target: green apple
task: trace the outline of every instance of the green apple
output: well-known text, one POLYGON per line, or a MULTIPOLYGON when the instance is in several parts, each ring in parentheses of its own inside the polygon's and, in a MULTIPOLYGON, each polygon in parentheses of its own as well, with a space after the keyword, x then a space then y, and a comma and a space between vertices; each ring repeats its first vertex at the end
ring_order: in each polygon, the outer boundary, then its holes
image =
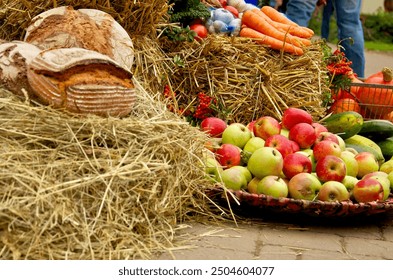
POLYGON ((369 173, 374 172, 379 170, 379 164, 376 158, 373 153, 367 152, 361 152, 356 155, 355 156, 356 161, 357 160, 359 168, 357 176, 358 178, 362 178, 365 175, 369 173))
POLYGON ((346 145, 344 139, 340 136, 336 134, 335 134, 338 140, 339 144, 340 147, 342 151, 345 151, 346 149, 346 145))
POLYGON ((205 167, 205 172, 208 178, 212 179, 213 181, 217 181, 219 177, 219 172, 220 174, 223 170, 222 166, 220 164, 215 158, 211 157, 207 157, 204 161, 205 167))
POLYGON ((353 148, 349 147, 346 147, 345 150, 350 152, 354 154, 355 155, 359 154, 358 153, 358 151, 353 148))
POLYGON ((280 197, 287 197, 288 195, 288 187, 285 181, 281 178, 277 176, 273 175, 269 175, 267 176, 266 176, 260 180, 257 186, 257 193, 259 194, 263 194, 272 196, 277 198, 280 197))
POLYGON ((244 166, 240 166, 241 165, 237 166, 230 167, 233 169, 238 169, 242 172, 245 177, 247 181, 248 184, 250 182, 252 178, 252 174, 251 173, 248 169, 248 168, 244 166))
POLYGON ((242 154, 242 158, 245 163, 247 163, 249 158, 254 151, 260 148, 264 147, 266 141, 259 137, 253 137, 249 139, 246 144, 243 148, 242 154))
POLYGON ((386 172, 377 171, 365 175, 362 179, 369 178, 373 178, 379 181, 381 184, 383 188, 384 194, 383 199, 385 200, 389 197, 391 185, 390 187, 390 181, 388 178, 388 174, 384 173, 386 172))
POLYGON ((256 150, 250 157, 247 164, 247 167, 250 171, 252 175, 261 179, 268 175, 274 175, 278 176, 282 173, 283 165, 283 158, 281 154, 277 149, 270 147, 263 147, 256 150))
POLYGON ((290 179, 288 183, 289 196, 295 199, 314 200, 322 185, 321 183, 315 175, 308 173, 299 173, 290 179))
POLYGON ((352 176, 356 177, 358 173, 359 168, 357 160, 355 159, 355 155, 349 151, 344 150, 343 152, 342 150, 340 157, 344 162, 346 166, 346 175, 352 176))
POLYGON ((385 162, 381 165, 379 170, 388 174, 392 171, 393 171, 393 160, 389 160, 385 162))
POLYGON ((322 201, 334 202, 341 201, 349 200, 350 196, 350 195, 346 187, 343 183, 336 181, 328 181, 324 183, 323 184, 318 193, 318 194, 317 198, 322 201))
POLYGON ((354 176, 346 175, 342 181, 341 183, 344 184, 344 185, 350 193, 351 193, 354 187, 354 186, 359 180, 358 178, 354 176))
POLYGON ((242 171, 238 169, 235 169, 232 167, 222 171, 220 175, 222 181, 227 188, 234 190, 246 189, 247 185, 247 180, 242 171))
POLYGON ((242 149, 246 144, 252 137, 252 132, 244 125, 240 123, 232 123, 223 131, 222 136, 222 143, 225 144, 232 144, 242 149))
POLYGON ((256 178, 258 177, 253 177, 249 183, 248 182, 247 188, 248 192, 256 194, 257 192, 257 186, 259 182, 262 179, 256 178))
POLYGON ((285 128, 282 127, 280 133, 282 135, 288 138, 289 136, 289 130, 285 128))
POLYGON ((391 193, 392 192, 393 194, 393 171, 392 171, 388 174, 388 178, 390 182, 391 193))

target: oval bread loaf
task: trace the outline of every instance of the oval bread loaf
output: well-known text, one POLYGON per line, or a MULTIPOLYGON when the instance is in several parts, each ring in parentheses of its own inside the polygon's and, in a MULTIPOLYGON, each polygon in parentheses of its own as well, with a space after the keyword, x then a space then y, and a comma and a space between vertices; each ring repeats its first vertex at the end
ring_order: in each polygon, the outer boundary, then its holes
POLYGON ((64 108, 71 112, 82 114, 93 114, 103 116, 112 116, 121 117, 125 116, 131 112, 135 99, 135 89, 132 79, 132 73, 115 61, 107 56, 97 52, 81 48, 62 48, 43 51, 32 60, 27 70, 27 75, 30 85, 35 93, 43 104, 52 106, 55 108, 64 108))
POLYGON ((37 46, 42 49, 65 48, 77 47, 96 51, 106 55, 118 62, 127 69, 131 69, 134 57, 134 52, 132 40, 126 31, 111 15, 102 11, 94 9, 83 9, 75 10, 70 6, 62 6, 43 12, 32 19, 32 23, 27 28, 24 40, 37 46))

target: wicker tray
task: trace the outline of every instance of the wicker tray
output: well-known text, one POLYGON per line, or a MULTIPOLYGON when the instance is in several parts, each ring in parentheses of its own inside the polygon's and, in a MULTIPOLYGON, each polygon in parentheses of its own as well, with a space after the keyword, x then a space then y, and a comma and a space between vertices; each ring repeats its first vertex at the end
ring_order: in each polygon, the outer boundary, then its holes
MULTIPOLYGON (((392 193, 386 201, 382 202, 356 203, 350 201, 340 202, 330 202, 302 200, 282 197, 283 198, 274 198, 274 197, 261 194, 252 194, 245 191, 235 191, 229 190, 240 204, 263 209, 286 213, 299 213, 311 216, 340 217, 360 215, 371 215, 383 213, 393 210, 393 198, 392 193)), ((234 198, 229 194, 225 195, 223 188, 216 188, 208 191, 208 194, 212 199, 224 201, 229 198, 230 203, 237 204, 234 198)))

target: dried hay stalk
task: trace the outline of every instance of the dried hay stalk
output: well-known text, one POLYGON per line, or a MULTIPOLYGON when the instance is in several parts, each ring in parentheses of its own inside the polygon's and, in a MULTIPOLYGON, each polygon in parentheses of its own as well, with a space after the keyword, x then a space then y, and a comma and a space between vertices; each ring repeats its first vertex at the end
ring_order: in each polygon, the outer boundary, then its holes
POLYGON ((200 44, 195 42, 178 44, 161 39, 163 51, 170 57, 179 56, 185 65, 173 68, 169 79, 172 87, 177 93, 177 103, 184 106, 196 106, 196 93, 203 91, 216 98, 225 110, 231 110, 227 120, 246 123, 262 115, 270 115, 280 118, 284 109, 288 107, 303 107, 316 117, 320 117, 324 111, 322 104, 323 95, 327 90, 327 75, 322 66, 323 61, 321 48, 318 41, 306 50, 305 55, 298 57, 275 51, 256 44, 249 39, 237 37, 230 38, 221 36, 210 36, 200 44))
POLYGON ((59 6, 68 5, 72 6, 76 9, 85 8, 99 9, 110 14, 128 31, 131 36, 135 35, 156 36, 156 25, 167 17, 168 1, 162 0, 151 0, 147 1, 141 0, 97 0, 93 1, 89 0, 53 0, 49 1, 39 0, 26 0, 22 1, 18 0, 2 0, 2 4, 0 7, 0 21, 1 25, 0 32, 0 38, 8 40, 22 40, 24 35, 24 31, 30 23, 32 18, 45 11, 59 6))
POLYGON ((190 214, 210 215, 213 211, 203 188, 212 185, 204 177, 204 173, 200 166, 202 148, 207 136, 183 120, 165 110, 164 106, 153 101, 150 96, 139 87, 139 102, 133 115, 122 119, 91 116, 83 118, 46 107, 23 102, 5 90, 0 90, 0 142, 0 254, 3 259, 149 259, 153 253, 174 246, 174 235, 180 222, 185 221, 190 214))

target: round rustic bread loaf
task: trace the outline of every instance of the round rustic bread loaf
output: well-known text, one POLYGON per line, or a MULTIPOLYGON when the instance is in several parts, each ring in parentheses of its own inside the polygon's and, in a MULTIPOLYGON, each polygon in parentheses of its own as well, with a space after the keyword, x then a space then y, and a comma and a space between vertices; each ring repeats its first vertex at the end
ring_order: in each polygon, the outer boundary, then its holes
POLYGON ((39 98, 43 104, 50 105, 56 108, 64 108, 71 112, 83 114, 94 114, 102 116, 111 116, 122 117, 130 113, 133 107, 135 100, 135 89, 132 79, 132 74, 131 72, 109 57, 97 52, 81 48, 62 48, 42 51, 28 64, 27 75, 29 83, 34 92, 39 98))
POLYGON ((27 96, 32 98, 32 91, 28 82, 27 75, 27 64, 38 55, 41 51, 39 48, 31 44, 21 41, 13 41, 9 42, 5 41, 0 41, 0 85, 17 95, 23 97, 27 96))
POLYGON ((133 63, 134 55, 133 43, 129 35, 123 27, 109 14, 99 10, 93 9, 83 9, 75 10, 70 6, 61 6, 44 12, 33 18, 32 22, 26 30, 25 41, 36 45, 42 49, 63 48, 78 47, 96 51, 106 55, 118 62, 127 69, 131 69, 133 63))

